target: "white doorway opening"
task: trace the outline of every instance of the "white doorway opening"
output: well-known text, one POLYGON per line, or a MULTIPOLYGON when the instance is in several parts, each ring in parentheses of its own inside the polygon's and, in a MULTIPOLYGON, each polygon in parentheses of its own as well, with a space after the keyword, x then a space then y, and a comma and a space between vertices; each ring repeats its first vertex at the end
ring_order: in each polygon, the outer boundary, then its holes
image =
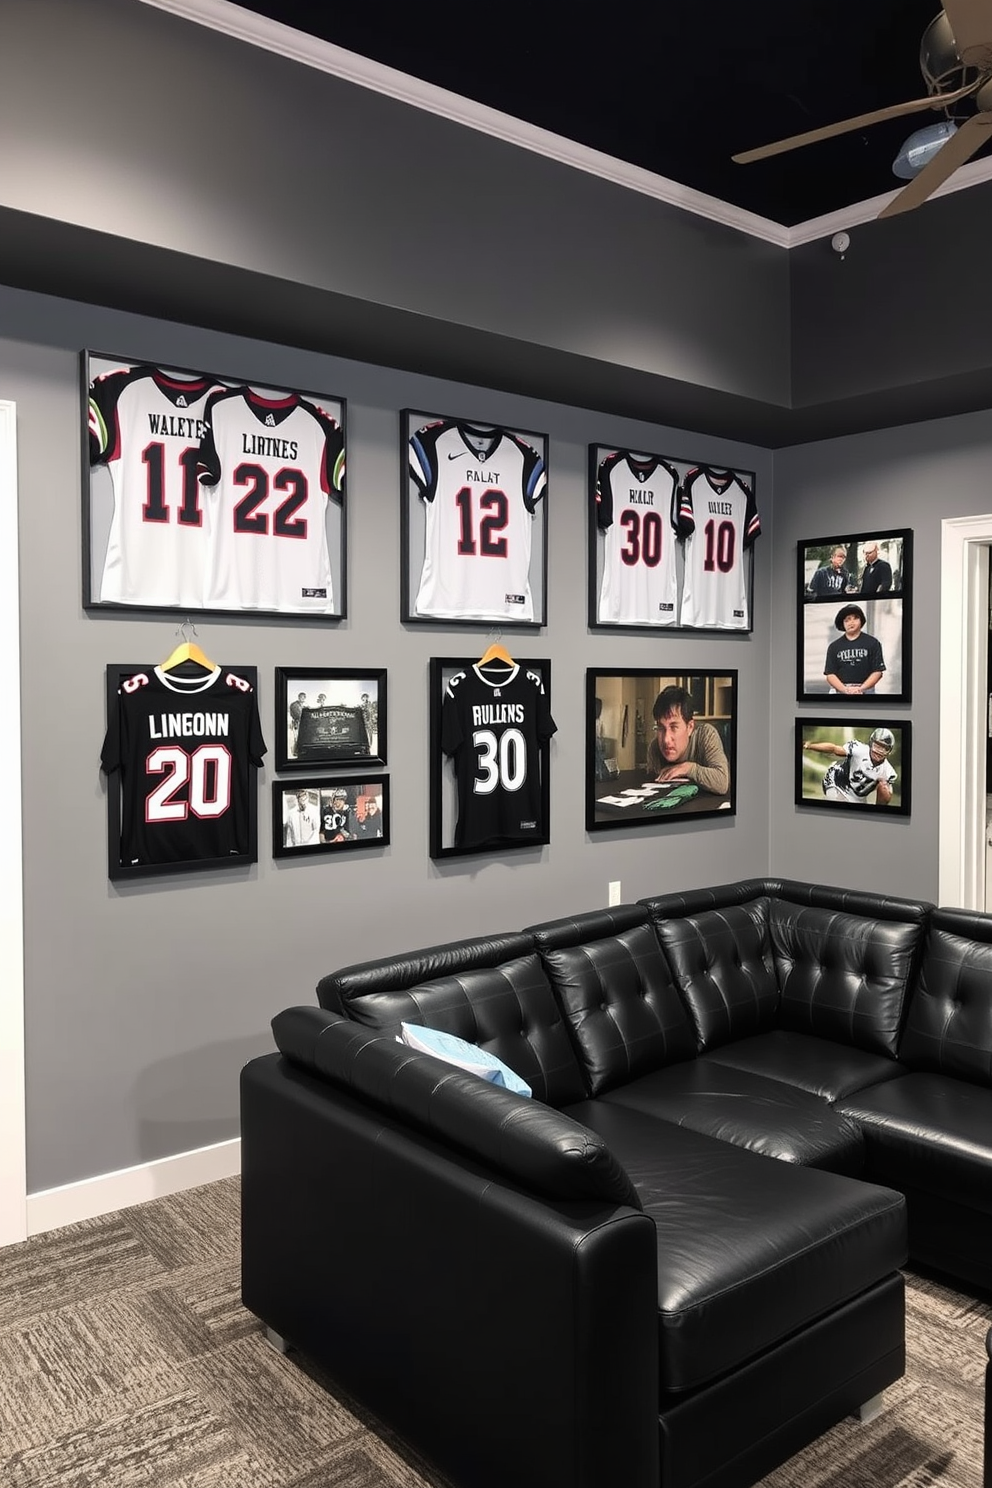
POLYGON ((988 728, 989 548, 992 543, 992 514, 942 521, 941 576, 939 802, 938 849, 938 902, 943 905, 984 911, 986 902, 986 744, 988 728))

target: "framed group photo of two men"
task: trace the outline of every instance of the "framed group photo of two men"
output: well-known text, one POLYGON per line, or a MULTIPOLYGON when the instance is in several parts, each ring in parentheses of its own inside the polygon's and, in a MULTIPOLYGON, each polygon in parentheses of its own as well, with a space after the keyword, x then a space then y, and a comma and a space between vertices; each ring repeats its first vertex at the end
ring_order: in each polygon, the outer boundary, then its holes
POLYGON ((859 703, 861 699, 908 703, 911 693, 912 531, 905 529, 836 534, 799 543, 797 583, 797 700, 859 703))

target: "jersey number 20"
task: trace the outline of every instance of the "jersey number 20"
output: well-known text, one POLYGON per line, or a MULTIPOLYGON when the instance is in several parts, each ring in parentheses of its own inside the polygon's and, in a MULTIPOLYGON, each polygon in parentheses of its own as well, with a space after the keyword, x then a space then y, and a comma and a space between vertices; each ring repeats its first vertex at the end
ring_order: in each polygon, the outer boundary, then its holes
POLYGON ((148 795, 145 805, 145 822, 156 824, 186 820, 190 811, 198 818, 211 819, 219 817, 228 810, 231 800, 231 757, 228 748, 221 744, 203 744, 190 753, 178 745, 159 746, 148 754, 145 768, 148 775, 164 774, 165 778, 148 795), (176 800, 175 795, 188 785, 188 799, 176 800))

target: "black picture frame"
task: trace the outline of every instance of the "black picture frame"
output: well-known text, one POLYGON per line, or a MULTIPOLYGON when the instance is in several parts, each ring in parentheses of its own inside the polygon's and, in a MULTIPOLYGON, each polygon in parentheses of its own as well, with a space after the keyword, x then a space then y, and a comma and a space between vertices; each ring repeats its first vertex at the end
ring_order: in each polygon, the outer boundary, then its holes
POLYGON ((390 776, 364 773, 333 778, 313 777, 272 782, 272 849, 274 858, 303 858, 318 855, 333 856, 357 850, 387 847, 390 842, 390 776), (294 816, 299 810, 297 803, 302 794, 309 798, 307 817, 313 816, 313 836, 310 840, 310 819, 303 823, 303 831, 294 828, 294 816), (375 801, 378 824, 373 830, 369 825, 371 809, 366 803, 375 801), (339 809, 336 803, 339 797, 344 797, 344 809, 339 809))
POLYGON ((82 599, 87 611, 149 611, 163 613, 305 617, 332 623, 347 617, 347 510, 344 482, 347 424, 347 401, 340 396, 279 387, 221 373, 84 350, 81 355, 82 433, 82 599), (202 415, 210 394, 241 391, 247 409, 245 429, 235 441, 236 412, 225 422, 227 442, 244 458, 212 487, 197 479, 206 428, 202 415), (267 553, 271 562, 256 567, 254 554, 267 553), (237 543, 221 541, 237 525, 237 543), (309 418, 297 411, 305 403, 309 418))
MULTIPOLYGON (((539 850, 550 842, 550 741, 542 741, 538 748, 540 775, 539 803, 540 829, 535 835, 518 842, 501 839, 497 845, 483 847, 455 845, 458 810, 457 782, 452 762, 442 751, 442 712, 445 693, 449 683, 456 674, 469 670, 479 661, 476 657, 433 657, 429 664, 430 725, 429 740, 429 773, 430 857, 435 860, 469 856, 502 857, 508 853, 539 850)), ((550 704, 551 696, 551 664, 548 658, 513 658, 523 670, 538 674, 550 704)))
POLYGON ((695 634, 703 630, 726 634, 750 634, 754 626, 753 542, 760 533, 755 472, 615 445, 597 443, 588 445, 588 625, 592 630, 695 634), (709 619, 710 601, 703 602, 707 615, 691 621, 682 613, 689 546, 698 541, 714 556, 702 568, 720 575, 719 601, 723 608, 718 620, 709 619), (732 506, 720 498, 728 494, 706 488, 715 505, 728 508, 709 517, 702 508, 700 483, 708 475, 731 488, 732 506), (739 572, 739 595, 734 603, 728 575, 739 572), (686 500, 686 489, 695 489, 694 500, 686 500))
MULTIPOLYGON (((623 830, 696 821, 706 818, 735 816, 736 808, 738 672, 733 669, 681 669, 615 667, 586 669, 586 829, 590 832, 623 830), (692 710, 690 736, 703 725, 715 731, 713 754, 724 757, 729 777, 728 788, 720 793, 699 787, 689 799, 673 794, 680 789, 678 781, 663 783, 650 770, 650 752, 656 736, 654 709, 664 689, 682 689, 692 710), (662 805, 672 798, 676 805, 662 805)), ((684 704, 672 699, 676 716, 684 720, 684 704)))
MULTIPOLYGON (((183 873, 235 869, 256 863, 258 859, 258 771, 251 766, 247 799, 246 850, 240 853, 151 864, 124 863, 121 856, 121 835, 123 823, 121 771, 105 777, 107 787, 107 845, 108 879, 119 882, 183 873)), ((119 664, 108 664, 106 671, 106 713, 108 732, 116 721, 119 690, 126 679, 139 673, 153 671, 154 663, 119 664)), ((246 680, 257 694, 257 667, 233 665, 224 667, 224 671, 246 680)), ((163 772, 162 789, 168 790, 169 775, 163 772)))
POLYGON ((548 435, 490 421, 406 408, 400 414, 401 523, 401 619, 408 624, 536 630, 547 624, 547 517, 548 435), (487 447, 492 449, 492 464, 481 458, 487 447))
POLYGON ((275 672, 275 767, 278 771, 307 770, 340 767, 369 767, 386 765, 387 709, 386 668, 276 667, 275 672))
POLYGON ((843 718, 832 716, 800 717, 795 720, 795 804, 800 807, 833 811, 850 811, 874 817, 911 815, 912 760, 910 721, 883 716, 869 719, 863 716, 843 718), (808 744, 833 745, 835 750, 844 749, 849 742, 856 742, 870 750, 870 738, 876 730, 887 731, 893 735, 893 744, 885 760, 897 773, 891 785, 892 799, 884 804, 878 801, 877 786, 858 794, 856 778, 853 788, 841 779, 828 797, 823 780, 831 766, 839 764, 845 756, 823 750, 808 750, 808 744), (841 795, 850 790, 850 798, 841 795))
POLYGON ((909 529, 889 529, 830 536, 797 544, 797 701, 877 706, 911 700, 912 664, 912 578, 913 532, 909 529), (828 676, 847 686, 858 686, 877 672, 874 659, 880 655, 884 670, 873 688, 866 692, 843 692, 831 685, 828 676), (883 588, 873 587, 879 578, 878 566, 870 576, 864 554, 874 548, 891 577, 882 574, 883 588), (851 614, 851 633, 845 646, 845 615, 851 614))

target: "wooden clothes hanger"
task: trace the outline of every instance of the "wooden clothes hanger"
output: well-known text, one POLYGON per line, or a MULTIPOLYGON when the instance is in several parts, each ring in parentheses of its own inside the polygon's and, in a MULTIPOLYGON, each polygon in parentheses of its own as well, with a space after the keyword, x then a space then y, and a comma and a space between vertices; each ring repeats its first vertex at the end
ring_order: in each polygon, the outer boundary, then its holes
POLYGON ((498 662, 507 667, 513 668, 516 664, 508 651, 497 639, 487 649, 477 663, 478 667, 483 668, 492 663, 498 662))
POLYGON ((160 670, 167 672, 174 670, 184 663, 191 662, 209 671, 216 671, 216 664, 206 656, 198 644, 186 638, 187 627, 194 637, 197 631, 191 621, 187 620, 180 625, 178 633, 184 638, 160 666, 160 670))

